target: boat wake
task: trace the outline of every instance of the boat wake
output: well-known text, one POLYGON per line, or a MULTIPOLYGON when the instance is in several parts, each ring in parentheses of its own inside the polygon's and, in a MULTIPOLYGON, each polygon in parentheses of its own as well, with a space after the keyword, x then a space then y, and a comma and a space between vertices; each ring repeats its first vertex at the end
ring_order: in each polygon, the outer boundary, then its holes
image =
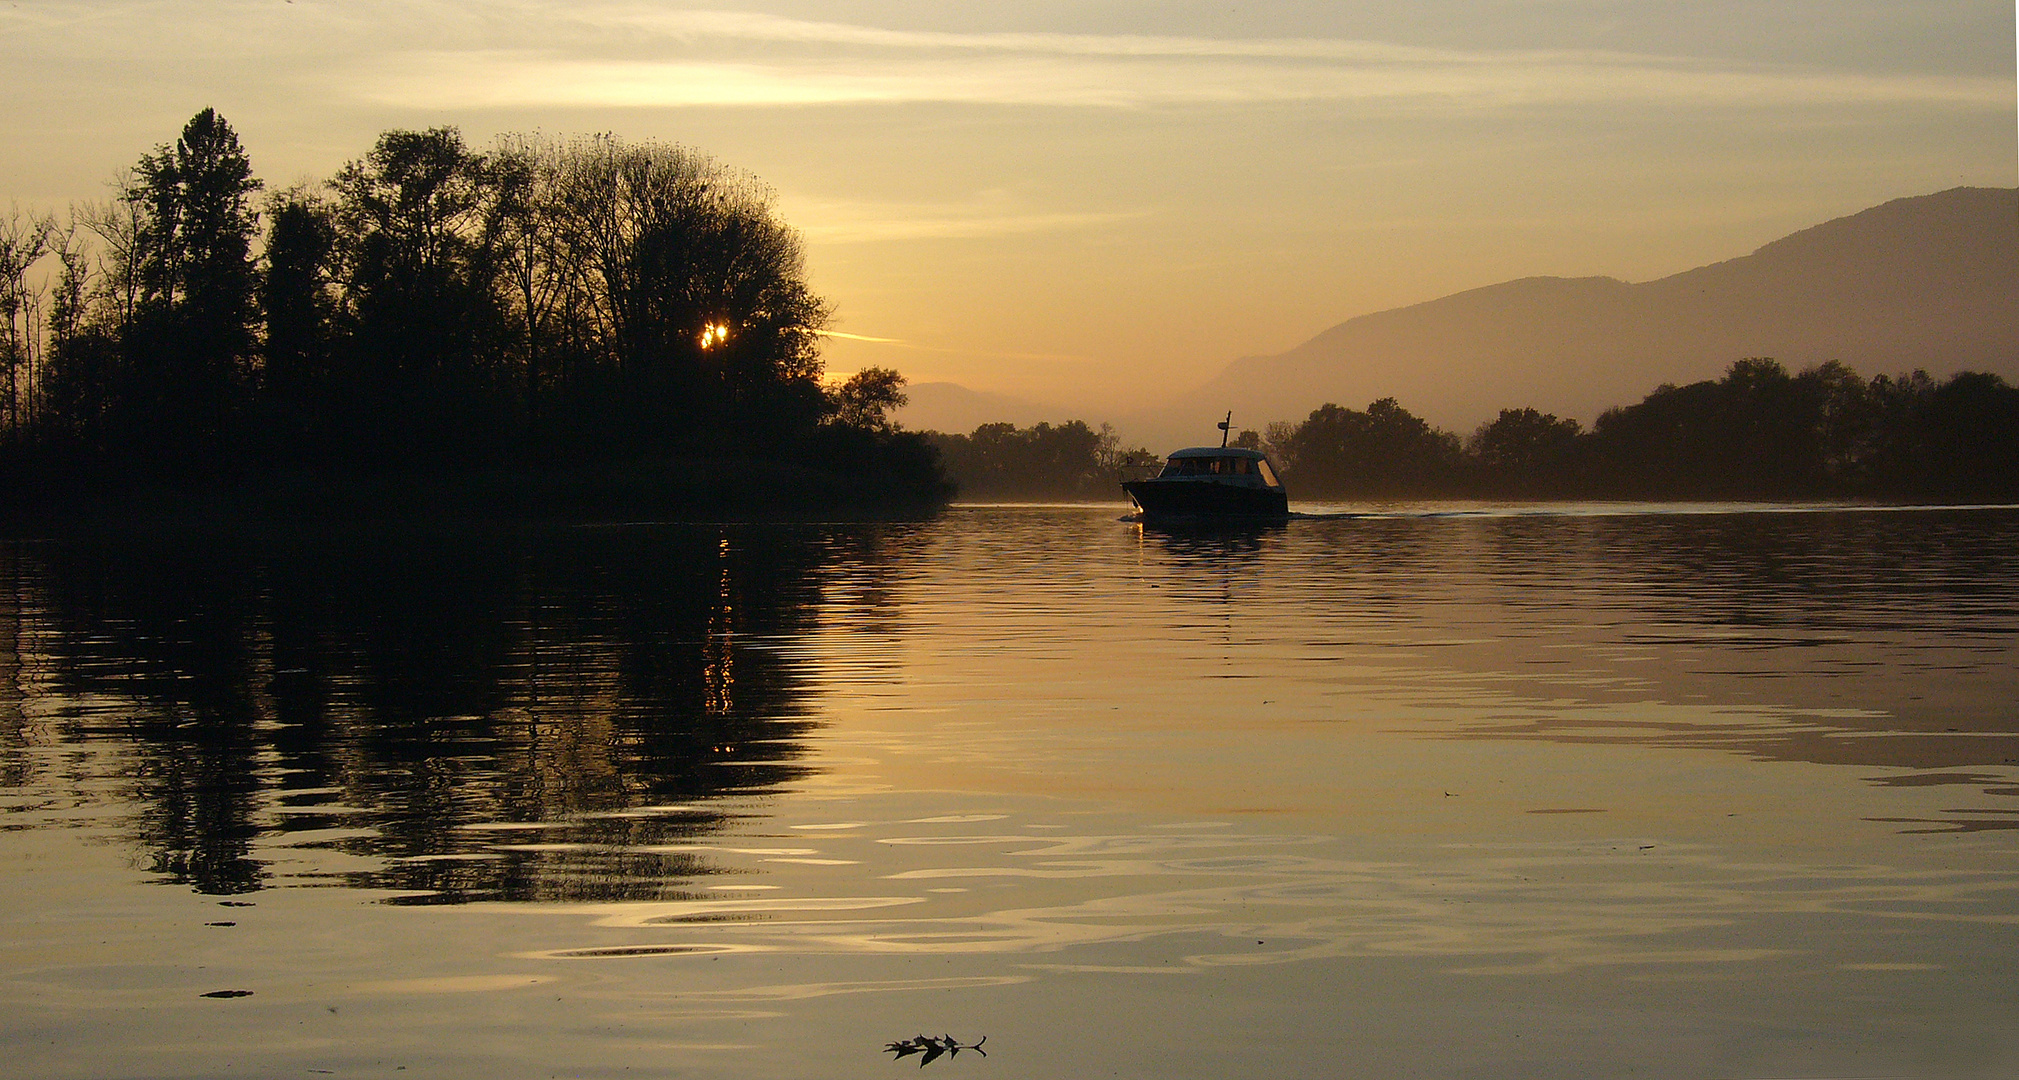
MULTIPOLYGON (((1659 516, 1709 516, 1714 515, 1969 511, 2019 509, 2019 504, 1889 505, 1846 503, 1649 503, 1595 502, 1539 505, 1443 505, 1381 508, 1376 507, 1294 510, 1274 521, 1430 520, 1439 519, 1588 518, 1659 516)), ((1174 522, 1200 524, 1214 520, 1206 517, 1170 519, 1159 517, 1154 523, 1174 522)), ((1143 513, 1122 514, 1120 522, 1143 523, 1143 513)))

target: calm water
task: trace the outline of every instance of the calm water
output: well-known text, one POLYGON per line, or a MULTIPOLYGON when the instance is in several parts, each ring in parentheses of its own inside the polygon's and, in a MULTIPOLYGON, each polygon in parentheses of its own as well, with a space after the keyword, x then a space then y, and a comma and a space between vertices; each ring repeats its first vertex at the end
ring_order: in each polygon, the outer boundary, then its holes
POLYGON ((880 1048, 923 1032, 986 1045, 927 1068, 967 1077, 2008 1077, 2019 1073, 2019 511, 1560 508, 1548 511, 1390 512, 1231 532, 1157 532, 1107 507, 960 507, 932 523, 873 526, 650 526, 514 532, 145 537, 0 545, 0 1074, 25 1076, 888 1077, 919 1071, 880 1048))

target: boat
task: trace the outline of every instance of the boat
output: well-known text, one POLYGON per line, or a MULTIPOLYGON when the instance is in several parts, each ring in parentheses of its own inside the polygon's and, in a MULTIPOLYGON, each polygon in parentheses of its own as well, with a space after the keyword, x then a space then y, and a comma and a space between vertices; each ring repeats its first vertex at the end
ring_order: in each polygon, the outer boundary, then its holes
POLYGON ((1122 487, 1146 519, 1228 519, 1263 520, 1288 518, 1287 494, 1267 456, 1258 450, 1226 446, 1232 414, 1218 425, 1222 431, 1222 444, 1217 447, 1194 447, 1174 451, 1156 476, 1123 481, 1122 487))

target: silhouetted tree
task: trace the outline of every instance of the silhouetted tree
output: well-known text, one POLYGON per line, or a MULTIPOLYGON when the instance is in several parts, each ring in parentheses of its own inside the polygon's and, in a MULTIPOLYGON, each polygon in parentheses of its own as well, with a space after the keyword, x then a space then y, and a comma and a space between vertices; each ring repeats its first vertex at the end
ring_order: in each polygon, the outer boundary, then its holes
POLYGON ((495 209, 484 157, 469 151, 455 128, 385 132, 367 156, 344 167, 331 182, 339 243, 345 340, 343 364, 347 395, 364 410, 354 421, 366 431, 367 454, 481 450, 475 444, 504 433, 497 422, 501 389, 508 381, 500 348, 505 322, 497 294, 498 260, 493 246, 495 209))
POLYGON ((1994 374, 1964 372, 1939 385, 1922 370, 1896 377, 1878 376, 1870 384, 1871 410, 1877 418, 1865 472, 1870 492, 1896 498, 2001 499, 2019 496, 2019 391, 1994 374))
POLYGON ((2011 387, 1995 374, 1964 372, 1953 377, 1930 396, 1921 410, 1920 425, 1934 468, 1919 487, 1922 492, 1966 498, 2005 498, 2019 493, 2019 388, 2011 387))
POLYGON ((1826 365, 1791 377, 1779 363, 1767 358, 1747 358, 1734 363, 1721 381, 1660 387, 1636 405, 1610 410, 1600 417, 1586 452, 1597 482, 1603 490, 1644 497, 1763 498, 1843 490, 1852 485, 1863 430, 1869 423, 1863 384, 1842 365, 1826 365))
POLYGON ((119 367, 119 347, 114 331, 104 322, 93 318, 93 299, 103 311, 103 275, 94 276, 93 263, 79 233, 91 231, 88 212, 73 212, 71 225, 54 236, 58 267, 50 304, 47 350, 36 418, 37 436, 44 441, 64 444, 74 453, 94 452, 103 433, 105 409, 115 391, 119 367))
POLYGON ((597 409, 609 419, 630 413, 621 436, 650 443, 687 431, 701 439, 777 440, 810 428, 828 408, 819 388, 818 333, 829 312, 806 284, 798 235, 774 217, 770 193, 754 180, 683 148, 600 137, 532 147, 548 190, 541 202, 553 244, 552 272, 566 276, 571 317, 579 327, 589 388, 602 387, 597 409))
POLYGON ((557 164, 552 154, 543 152, 546 144, 515 136, 505 136, 491 157, 490 179, 497 202, 495 243, 503 285, 509 297, 525 412, 531 425, 540 426, 550 389, 567 378, 569 361, 581 359, 582 269, 566 259, 554 228, 557 188, 553 181, 557 164))
POLYGON ((1264 428, 1259 447, 1275 464, 1279 471, 1287 473, 1293 470, 1295 449, 1294 440, 1299 424, 1287 421, 1272 421, 1264 428))
POLYGON ((290 190, 269 204, 265 270, 260 283, 260 299, 266 326, 262 388, 276 437, 301 452, 301 442, 324 445, 330 434, 320 428, 330 396, 348 389, 333 383, 333 336, 338 305, 332 276, 336 268, 337 232, 328 209, 307 192, 290 190))
POLYGON ((1496 420, 1480 427, 1469 442, 1467 451, 1477 461, 1486 488, 1497 493, 1530 496, 1557 493, 1569 488, 1571 459, 1581 428, 1575 419, 1564 419, 1529 408, 1502 410, 1496 420))
POLYGON ((16 435, 23 422, 24 398, 32 388, 41 337, 41 291, 30 279, 30 270, 51 250, 51 240, 56 230, 52 219, 45 217, 23 217, 17 209, 0 219, 0 409, 9 437, 16 435))
POLYGON ((900 376, 873 368, 830 395, 820 385, 819 331, 829 311, 807 285, 798 235, 776 218, 767 189, 688 149, 599 137, 561 143, 513 136, 489 154, 470 151, 455 128, 387 132, 320 191, 293 189, 271 199, 263 267, 252 258, 257 182, 229 124, 205 109, 174 142, 142 157, 109 204, 78 207, 62 237, 45 333, 28 327, 44 308, 23 306, 23 266, 48 251, 52 229, 1 251, 0 428, 20 428, 35 402, 33 440, 55 469, 38 470, 47 490, 215 479, 222 473, 306 465, 339 473, 530 467, 554 470, 542 481, 596 492, 645 484, 663 500, 728 493, 727 471, 674 467, 674 460, 763 462, 776 494, 825 490, 926 505, 944 491, 930 445, 890 424, 887 412, 902 402, 900 376))
POLYGON ((1285 481, 1308 495, 1335 497, 1397 497, 1453 493, 1459 486, 1462 450, 1457 436, 1435 429, 1388 397, 1372 402, 1365 413, 1327 403, 1315 411, 1286 438, 1285 481))
POLYGON ((1117 471, 1123 464, 1147 464, 1155 460, 1146 449, 1124 449, 1110 427, 1093 430, 1084 421, 1074 420, 1055 426, 1044 422, 1022 430, 1007 422, 981 425, 968 435, 928 432, 926 437, 938 448, 946 470, 967 498, 1085 499, 1112 500, 1120 498, 1117 471))
POLYGON ((240 408, 255 355, 254 262, 250 251, 259 224, 249 199, 261 187, 233 130, 214 110, 205 109, 189 121, 176 143, 143 156, 118 200, 129 208, 133 227, 129 269, 135 305, 123 338, 124 388, 114 406, 122 412, 123 436, 162 446, 216 446, 240 408))
POLYGON ((880 431, 891 431, 894 426, 887 414, 905 405, 908 399, 903 390, 906 379, 895 370, 871 367, 862 369, 834 390, 832 395, 835 422, 856 427, 880 431))

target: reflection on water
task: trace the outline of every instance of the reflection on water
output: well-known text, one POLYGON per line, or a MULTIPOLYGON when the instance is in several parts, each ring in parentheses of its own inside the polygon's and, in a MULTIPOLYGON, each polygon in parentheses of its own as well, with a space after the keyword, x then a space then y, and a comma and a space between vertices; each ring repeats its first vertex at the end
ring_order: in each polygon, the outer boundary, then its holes
POLYGON ((0 1038, 40 1047, 43 1032, 119 1031, 100 1057, 35 1058, 49 1075, 133 1075, 123 1061, 173 1060, 204 1076, 217 1061, 177 1040, 186 1024, 238 1025, 248 1075, 436 1066, 440 1074, 683 1074, 827 1076, 852 1038, 867 1069, 908 1029, 988 1034, 989 1064, 1031 1075, 2000 1076, 2019 1060, 2009 962, 2019 914, 2019 511, 1357 511, 1254 528, 1173 530, 1121 520, 1121 508, 957 508, 936 522, 898 526, 657 526, 487 534, 178 537, 0 545, 0 870, 19 891, 4 911, 28 975, 0 980, 0 1038), (147 886, 39 872, 65 834, 130 852, 147 886), (95 914, 74 932, 47 912, 73 903, 95 914))
MULTIPOLYGON (((1902 787, 1957 785, 2005 799, 2018 761, 2019 533, 2013 511, 1672 514, 1379 515, 1215 529, 1116 524, 1097 513, 967 512, 928 528, 638 527, 485 535, 191 536, 9 545, 1 551, 0 779, 14 814, 106 800, 130 810, 132 838, 160 878, 219 895, 251 891, 285 878, 394 890, 410 900, 655 898, 712 872, 703 838, 722 827, 721 795, 771 792, 808 775, 803 736, 819 719, 807 696, 821 685, 902 680, 902 641, 920 639, 945 667, 977 641, 984 659, 1100 641, 1129 671, 1082 666, 1126 696, 1129 680, 1267 676, 1294 681, 1428 679, 1475 703, 1440 728, 1443 737, 1722 749, 1758 758, 1889 769, 1871 782, 1902 787)), ((2019 827, 2019 808, 1983 806, 1905 827, 1975 830, 2019 827)))
POLYGON ((720 828, 719 795, 768 791, 806 772, 799 736, 816 721, 803 707, 803 666, 780 647, 811 628, 830 566, 858 562, 874 535, 805 537, 788 530, 627 528, 483 536, 191 537, 13 545, 5 550, 7 700, 0 755, 16 814, 82 798, 108 798, 131 810, 131 836, 161 879, 221 895, 320 878, 430 900, 654 897, 711 869, 704 855, 665 847, 720 828), (536 829, 541 844, 496 844, 497 835, 518 825, 536 829), (97 747, 96 757, 30 753, 57 747, 97 747))
POLYGON ((1746 963, 1799 952, 1803 943, 1787 940, 1738 946, 1708 938, 1739 920, 1840 915, 1912 923, 1934 918, 1989 927, 2019 926, 2010 873, 1988 870, 1901 871, 1876 864, 1738 863, 1704 846, 1621 839, 1544 843, 1471 843, 1445 846, 1434 859, 1363 861, 1324 853, 1328 837, 1246 834, 1217 830, 1108 835, 918 834, 893 821, 864 843, 934 848, 928 866, 883 876, 903 890, 927 883, 983 887, 1079 880, 1070 902, 924 914, 909 909, 928 900, 917 894, 747 900, 695 899, 595 907, 595 926, 640 931, 708 927, 707 943, 643 943, 542 953, 543 957, 620 958, 712 949, 865 955, 998 955, 1019 958, 1019 971, 1112 970, 1112 965, 1047 957, 1093 946, 1129 946, 1157 961, 1146 973, 1185 974, 1216 967, 1277 964, 1338 957, 1416 956, 1464 961, 1448 971, 1466 974, 1550 973, 1609 966, 1746 963))
MULTIPOLYGON (((1460 727, 1462 737, 1525 737, 1727 749, 1763 759, 1910 769, 1915 774, 1874 777, 1875 782, 1900 785, 1961 784, 1998 796, 2014 795, 2009 775, 1971 767, 2019 765, 2019 555, 2013 514, 1991 512, 1778 514, 1765 521, 1691 516, 1596 520, 1575 538, 1532 518, 1498 522, 1482 532, 1489 582, 1513 617, 1555 636, 1554 649, 1646 671, 1637 686, 1665 703, 1713 702, 1723 707, 1712 723, 1678 708, 1535 708, 1460 727)), ((1958 829, 2019 828, 2012 810, 1981 810, 1949 824, 1958 829)))

